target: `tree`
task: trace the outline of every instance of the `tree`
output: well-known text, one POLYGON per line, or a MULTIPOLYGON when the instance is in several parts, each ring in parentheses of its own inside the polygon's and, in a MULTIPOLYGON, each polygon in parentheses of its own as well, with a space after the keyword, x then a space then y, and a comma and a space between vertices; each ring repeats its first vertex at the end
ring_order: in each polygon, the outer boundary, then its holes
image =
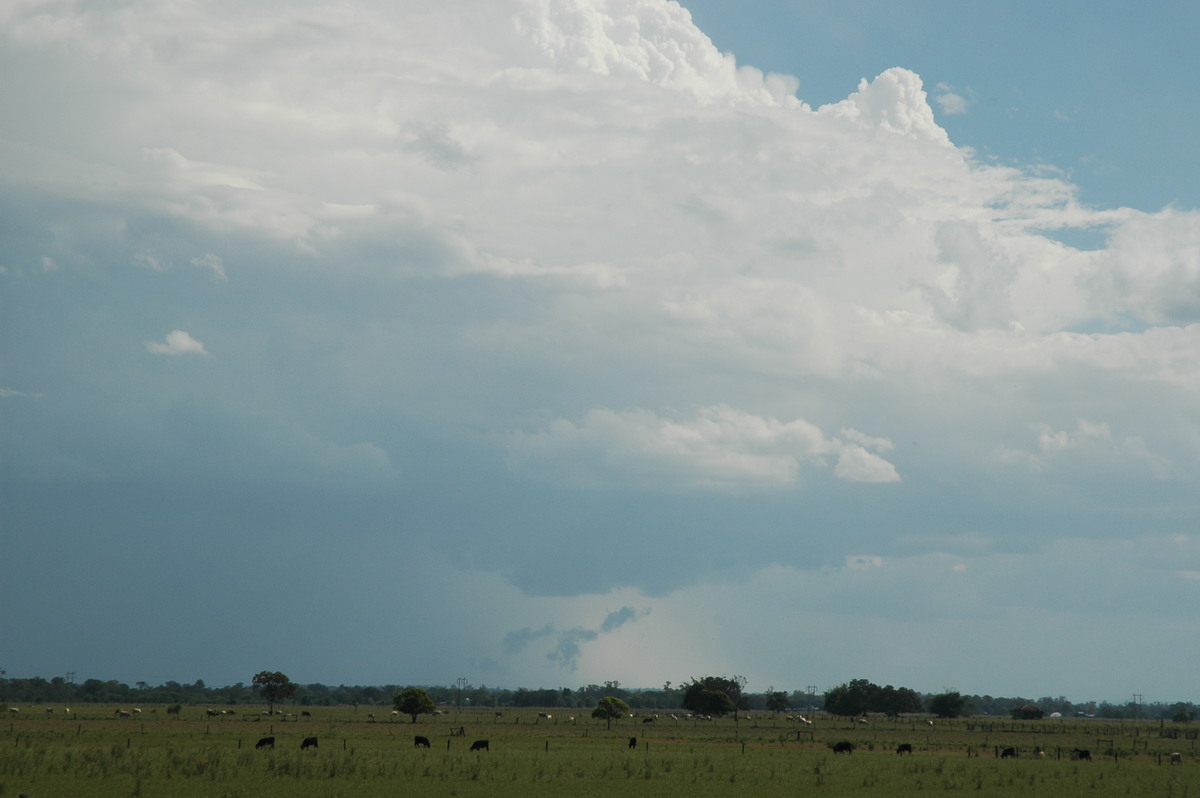
POLYGON ((825 710, 833 714, 843 716, 857 716, 865 714, 872 709, 881 690, 878 686, 865 679, 855 679, 850 682, 828 690, 825 694, 825 710))
POLYGON ((791 702, 786 692, 780 691, 775 691, 769 688, 765 697, 765 709, 772 712, 784 712, 791 708, 791 702))
POLYGON ((606 720, 606 728, 610 730, 612 720, 617 718, 626 717, 629 713, 629 707, 623 700, 611 696, 607 696, 600 699, 596 707, 592 713, 592 717, 606 720))
POLYGON ((948 691, 943 693, 930 696, 927 703, 929 711, 939 718, 953 718, 964 714, 967 698, 956 691, 948 691))
POLYGON ((411 716, 413 724, 417 721, 418 714, 431 714, 436 711, 436 704, 424 689, 417 687, 410 687, 397 694, 394 698, 394 708, 401 713, 411 716))
MULTIPOLYGON (((256 674, 252 680, 253 687, 264 698, 269 702, 270 712, 274 713, 274 704, 290 699, 295 695, 297 688, 283 672, 272 672, 264 670, 256 674)), ((198 681, 197 685, 202 687, 202 683, 198 681)))
POLYGON ((743 677, 735 676, 731 678, 708 676, 699 679, 694 679, 685 687, 682 702, 684 708, 696 713, 721 715, 747 707, 742 691, 747 681, 743 677))
POLYGON ((880 711, 889 717, 895 718, 902 714, 922 713, 923 709, 920 695, 913 690, 905 687, 896 688, 891 685, 887 685, 878 692, 877 705, 870 708, 875 711, 880 711))

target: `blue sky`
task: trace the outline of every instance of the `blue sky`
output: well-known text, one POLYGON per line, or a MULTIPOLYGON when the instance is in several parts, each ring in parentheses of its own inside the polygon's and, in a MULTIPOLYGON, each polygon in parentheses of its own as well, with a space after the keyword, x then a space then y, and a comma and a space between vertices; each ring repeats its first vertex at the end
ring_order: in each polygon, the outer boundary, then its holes
POLYGON ((1193 3, 1164 1, 1138 5, 1107 0, 983 2, 788 2, 731 3, 720 0, 698 0, 685 4, 717 47, 763 69, 800 76, 799 96, 814 106, 842 99, 857 82, 898 64, 919 73, 927 84, 939 121, 958 146, 975 148, 978 157, 1026 167, 1039 165, 1060 170, 1079 190, 1081 199, 1089 204, 1154 211, 1170 204, 1193 208, 1200 204, 1200 166, 1185 154, 1195 149, 1193 132, 1197 126, 1190 41, 1200 15, 1193 3), (962 104, 943 105, 938 99, 953 94, 962 104))
POLYGON ((1200 234, 1188 35, 1199 13, 1184 4, 914 4, 900 17, 885 3, 670 3, 655 0, 273 3, 79 5, 58 1, 0 4, 0 106, 23 111, 0 115, 0 537, 0 665, 10 674, 235 683, 267 667, 301 682, 569 686, 607 681, 650 687, 711 673, 746 676, 749 690, 827 688, 857 677, 921 690, 1099 699, 1191 700, 1200 645, 1200 418, 1200 234))

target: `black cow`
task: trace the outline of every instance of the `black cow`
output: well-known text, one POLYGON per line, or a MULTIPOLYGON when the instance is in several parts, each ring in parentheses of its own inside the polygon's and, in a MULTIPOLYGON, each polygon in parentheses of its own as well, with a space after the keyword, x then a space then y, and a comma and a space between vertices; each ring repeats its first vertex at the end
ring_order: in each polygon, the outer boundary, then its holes
POLYGON ((912 745, 908 743, 904 743, 899 745, 896 752, 899 756, 906 753, 911 755, 913 751, 912 745))
POLYGON ((854 746, 849 741, 841 741, 834 744, 833 749, 834 753, 837 754, 845 753, 850 754, 854 750, 854 746))
POLYGON ((301 712, 301 717, 304 718, 311 718, 311 712, 306 710, 305 710, 301 712))
POLYGON ((301 745, 301 749, 305 750, 309 748, 318 748, 318 738, 314 736, 312 737, 308 737, 303 740, 301 745))
POLYGON ((490 752, 488 740, 477 740, 471 744, 470 751, 489 750, 490 752))
POLYGON ((1010 747, 1002 750, 1001 753, 1001 758, 1017 758, 1017 752, 1015 748, 1010 747))
POLYGON ((628 741, 628 749, 636 749, 638 742, 636 737, 630 737, 628 741))
POLYGON ((1091 761, 1091 757, 1090 750, 1084 749, 1074 749, 1072 753, 1072 759, 1091 761))
POLYGON ((430 740, 426 737, 422 736, 414 736, 414 747, 421 747, 430 748, 431 746, 430 740))
POLYGON ((256 743, 255 748, 260 749, 267 747, 274 748, 275 743, 275 739, 272 735, 268 737, 263 737, 256 743))

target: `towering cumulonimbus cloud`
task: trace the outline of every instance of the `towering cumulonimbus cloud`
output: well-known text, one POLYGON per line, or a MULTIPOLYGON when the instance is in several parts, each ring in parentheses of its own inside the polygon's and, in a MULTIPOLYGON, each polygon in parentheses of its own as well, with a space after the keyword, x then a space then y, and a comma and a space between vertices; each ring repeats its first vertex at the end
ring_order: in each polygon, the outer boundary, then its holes
MULTIPOLYGON (((632 671, 645 636, 661 642, 679 670, 710 654, 737 673, 739 651, 793 668, 799 622, 761 606, 802 606, 807 631, 853 641, 859 661, 882 646, 924 674, 953 640, 936 624, 896 617, 911 606, 985 648, 1036 627, 1089 651, 1105 650, 1074 617, 1082 597, 1111 609, 1079 562, 1137 611, 1143 643, 1167 611, 1144 598, 1160 589, 1186 607, 1200 569, 1195 542, 1200 368, 1200 213, 1088 207, 1059 171, 988 163, 954 142, 940 126, 922 77, 900 64, 847 87, 845 99, 818 107, 804 101, 804 78, 764 73, 717 49, 682 5, 668 0, 374 0, 86 4, 27 0, 0 6, 0 107, 20 110, 0 115, 0 316, 5 324, 3 478, 13 485, 14 559, 174 576, 175 601, 137 610, 165 635, 214 623, 186 588, 230 567, 241 590, 211 617, 240 618, 248 600, 276 608, 325 605, 329 652, 380 635, 359 617, 361 606, 405 607, 390 641, 456 634, 430 684, 470 661, 482 673, 552 682, 564 671, 599 681, 632 671), (76 548, 54 533, 84 528, 97 548, 76 548), (1038 588, 1013 599, 1012 583, 1036 572, 1038 588)), ((83 635, 129 604, 119 587, 95 584, 91 600, 66 606, 22 569, 0 591, 32 608, 27 649, 74 655, 37 631, 69 616, 83 635)), ((248 621, 228 632, 232 650, 272 653, 287 635, 248 621)), ((191 637, 150 651, 131 641, 111 658, 176 650, 185 673, 203 656, 191 637)), ((974 97, 945 86, 933 89, 941 113, 970 113, 974 97)), ((413 656, 378 642, 377 662, 413 656)))

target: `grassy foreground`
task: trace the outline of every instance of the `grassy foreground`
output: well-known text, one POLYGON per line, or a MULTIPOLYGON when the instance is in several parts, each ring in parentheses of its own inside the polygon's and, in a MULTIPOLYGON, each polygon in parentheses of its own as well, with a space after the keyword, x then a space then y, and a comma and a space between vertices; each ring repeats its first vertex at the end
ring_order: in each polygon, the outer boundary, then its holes
POLYGON ((212 717, 194 706, 169 717, 163 707, 144 707, 133 717, 118 717, 118 707, 88 706, 69 713, 28 706, 0 721, 0 796, 121 798, 140 796, 367 798, 400 795, 481 797, 594 796, 779 796, 814 793, 824 796, 902 796, 964 791, 983 796, 1200 796, 1200 778, 1194 730, 1151 723, 1068 720, 1025 722, 973 719, 927 723, 924 719, 873 720, 869 725, 822 717, 809 727, 780 715, 706 721, 674 719, 662 711, 652 723, 630 717, 607 727, 580 709, 573 720, 560 708, 541 718, 537 711, 454 710, 413 724, 382 709, 372 721, 366 707, 309 708, 312 718, 268 716, 245 711, 212 717), (854 754, 834 755, 829 745, 843 739, 856 745, 854 754), (1075 761, 1069 754, 1075 747, 1091 750, 1093 761, 1075 761), (471 742, 488 739, 490 751, 471 752, 471 742), (256 741, 274 735, 275 748, 255 749, 256 741), (302 739, 317 736, 318 748, 301 751, 302 739), (414 734, 428 737, 431 748, 414 748, 414 734), (1016 759, 996 758, 1008 746, 1019 751, 1016 759), (894 753, 901 742, 913 745, 912 756, 894 753), (1182 753, 1183 765, 1170 765, 1170 752, 1182 753), (638 746, 630 750, 628 737, 637 735, 638 746))

